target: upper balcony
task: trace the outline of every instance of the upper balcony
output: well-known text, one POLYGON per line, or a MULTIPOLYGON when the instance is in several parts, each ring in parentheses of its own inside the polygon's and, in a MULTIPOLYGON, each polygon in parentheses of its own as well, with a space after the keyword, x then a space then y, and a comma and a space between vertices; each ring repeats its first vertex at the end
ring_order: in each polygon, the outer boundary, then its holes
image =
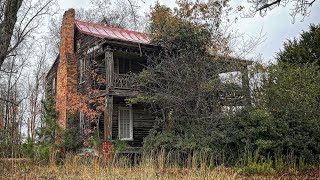
POLYGON ((132 89, 134 88, 134 84, 133 73, 121 74, 114 73, 113 78, 113 87, 117 89, 132 89))
POLYGON ((79 58, 79 80, 78 91, 86 94, 87 90, 91 88, 97 90, 108 92, 117 90, 124 91, 129 91, 134 89, 134 75, 137 74, 143 70, 147 63, 147 59, 145 56, 141 56, 130 53, 125 53, 117 51, 103 51, 103 53, 89 53, 86 58, 79 58))

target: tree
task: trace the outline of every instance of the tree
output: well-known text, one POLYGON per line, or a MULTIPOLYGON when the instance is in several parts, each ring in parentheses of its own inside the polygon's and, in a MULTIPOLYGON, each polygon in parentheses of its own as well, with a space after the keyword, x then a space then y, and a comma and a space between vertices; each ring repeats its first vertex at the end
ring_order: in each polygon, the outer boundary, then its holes
MULTIPOLYGON (((273 125, 269 127, 274 131, 275 136, 271 139, 261 139, 259 141, 269 145, 259 146, 274 153, 278 151, 282 154, 285 154, 289 152, 294 152, 295 155, 306 159, 306 162, 313 163, 319 161, 318 157, 320 153, 320 136, 320 125, 319 121, 320 113, 320 79, 319 66, 312 64, 307 64, 303 66, 292 65, 287 63, 280 62, 276 65, 269 67, 267 80, 266 78, 262 89, 261 101, 258 107, 270 116, 268 123, 273 125)), ((257 137, 254 138, 260 138, 263 136, 257 137)), ((261 127, 256 128, 261 129, 261 127)))
POLYGON ((296 65, 315 64, 320 65, 320 25, 317 25, 311 24, 309 30, 300 34, 300 38, 298 39, 288 40, 288 41, 284 43, 284 48, 278 53, 276 58, 278 62, 282 62, 291 64, 292 65, 296 65))
POLYGON ((54 143, 56 134, 59 132, 60 128, 56 120, 57 113, 55 109, 55 105, 54 98, 50 96, 48 98, 42 102, 43 109, 42 113, 41 122, 40 128, 37 129, 37 134, 39 135, 40 141, 41 142, 47 143, 50 144, 54 143))
POLYGON ((278 53, 276 59, 278 60, 277 64, 271 65, 267 67, 259 65, 258 74, 261 80, 260 86, 256 89, 254 107, 242 113, 238 122, 238 129, 247 135, 243 137, 248 147, 253 151, 259 149, 264 156, 268 154, 273 156, 290 154, 301 159, 304 159, 306 163, 319 163, 320 145, 320 91, 319 50, 320 44, 317 42, 319 38, 319 27, 311 24, 310 31, 301 33, 301 38, 286 42, 282 51, 278 53))
POLYGON ((294 19, 296 15, 299 14, 303 16, 307 16, 309 12, 308 13, 309 8, 313 5, 316 0, 248 0, 248 3, 253 5, 250 8, 248 16, 254 16, 258 11, 261 16, 265 16, 267 11, 269 11, 277 7, 281 6, 285 6, 288 4, 293 4, 292 12, 290 14, 294 19))
MULTIPOLYGON (((203 150, 214 154, 217 158, 222 156, 223 152, 228 158, 228 160, 234 159, 232 151, 236 151, 238 144, 236 144, 229 138, 230 128, 232 125, 228 119, 226 114, 221 113, 219 97, 222 91, 236 89, 240 87, 235 84, 229 83, 224 84, 220 81, 219 73, 227 70, 226 65, 220 65, 221 54, 228 56, 230 52, 228 36, 221 31, 220 27, 222 16, 227 5, 227 1, 209 1, 208 3, 184 1, 178 1, 178 8, 173 10, 157 3, 151 12, 151 23, 150 28, 152 35, 153 43, 160 46, 160 54, 149 58, 148 65, 144 71, 138 75, 137 79, 138 85, 141 91, 138 96, 129 100, 130 103, 143 102, 150 106, 157 116, 157 125, 144 142, 145 149, 159 149, 172 150, 187 154, 199 150, 203 150)), ((235 60, 233 69, 238 66, 235 60)))
POLYGON ((0 18, 1 19, 0 24, 0 30, 1 34, 0 39, 0 67, 1 67, 5 59, 10 52, 9 45, 10 47, 11 37, 13 36, 13 32, 15 24, 16 24, 18 11, 20 8, 22 4, 23 0, 8 0, 6 1, 1 1, 0 3, 1 7, 0 12, 1 17, 0 18))
POLYGON ((22 72, 26 65, 27 56, 23 58, 13 57, 9 57, 10 61, 5 62, 3 66, 6 70, 6 72, 0 72, 0 101, 2 102, 0 106, 0 114, 3 118, 3 128, 6 133, 6 143, 10 144, 13 143, 19 143, 21 139, 21 127, 22 123, 21 112, 24 109, 19 109, 22 107, 23 103, 22 103, 25 98, 20 85, 20 81, 23 76, 22 72))
MULTIPOLYGON (((0 119, 3 130, 6 144, 18 144, 23 142, 24 133, 24 129, 27 125, 27 119, 31 120, 29 124, 29 128, 32 132, 34 138, 35 134, 35 127, 37 127, 35 119, 38 119, 39 114, 38 105, 40 99, 34 96, 40 97, 41 92, 38 91, 42 84, 42 82, 35 83, 37 86, 38 90, 33 91, 33 95, 28 94, 28 90, 27 83, 29 79, 26 77, 31 77, 29 72, 32 68, 31 64, 35 58, 35 55, 37 51, 35 45, 39 41, 41 32, 39 31, 42 25, 42 21, 45 16, 55 14, 57 8, 55 0, 38 1, 30 0, 23 0, 19 1, 15 0, 5 0, 0 2, 0 45, 0 119), (31 108, 32 113, 27 112, 31 108), (29 102, 24 101, 29 98, 29 102)), ((41 69, 43 75, 44 68, 42 65, 41 69)))
POLYGON ((34 64, 32 63, 33 68, 34 69, 30 70, 30 75, 28 81, 28 86, 26 90, 27 92, 27 97, 28 105, 26 110, 28 115, 27 121, 28 131, 28 139, 30 139, 30 142, 33 143, 36 141, 36 130, 39 126, 40 128, 41 110, 42 112, 41 102, 44 98, 45 81, 45 77, 48 67, 46 63, 47 57, 47 48, 45 44, 45 47, 38 47, 40 51, 40 53, 34 53, 34 64))
POLYGON ((28 38, 32 38, 31 34, 35 32, 40 26, 39 20, 46 15, 51 15, 56 13, 56 0, 35 1, 31 0, 5 0, 0 2, 0 49, 0 68, 2 67, 3 63, 8 56, 13 56, 16 54, 12 54, 17 47, 23 42, 27 40, 28 38))

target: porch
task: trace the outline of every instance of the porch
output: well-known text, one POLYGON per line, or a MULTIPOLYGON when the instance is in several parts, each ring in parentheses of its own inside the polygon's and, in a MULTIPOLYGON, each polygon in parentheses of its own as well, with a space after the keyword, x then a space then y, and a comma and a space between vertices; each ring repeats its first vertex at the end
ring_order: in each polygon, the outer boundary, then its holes
POLYGON ((155 120, 154 116, 141 104, 127 105, 125 101, 125 97, 115 96, 108 96, 106 102, 106 109, 104 113, 100 116, 99 121, 99 128, 100 136, 104 141, 119 142, 125 143, 128 146, 124 152, 138 152, 143 145, 143 139, 149 134, 149 130, 153 127, 155 120))

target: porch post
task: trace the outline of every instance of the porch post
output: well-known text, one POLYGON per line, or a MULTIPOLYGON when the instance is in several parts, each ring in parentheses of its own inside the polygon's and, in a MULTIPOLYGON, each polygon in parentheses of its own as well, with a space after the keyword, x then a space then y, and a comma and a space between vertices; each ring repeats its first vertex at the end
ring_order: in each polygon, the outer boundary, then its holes
POLYGON ((114 69, 114 65, 113 52, 109 49, 108 48, 105 52, 105 57, 106 73, 106 87, 107 89, 111 87, 113 87, 113 81, 114 69))
POLYGON ((242 77, 242 87, 245 99, 245 105, 249 105, 251 104, 250 89, 249 80, 249 76, 247 66, 246 66, 244 67, 243 67, 241 71, 242 77))
POLYGON ((104 141, 109 141, 109 143, 112 139, 112 120, 113 104, 113 96, 107 95, 105 98, 105 103, 104 120, 104 141))

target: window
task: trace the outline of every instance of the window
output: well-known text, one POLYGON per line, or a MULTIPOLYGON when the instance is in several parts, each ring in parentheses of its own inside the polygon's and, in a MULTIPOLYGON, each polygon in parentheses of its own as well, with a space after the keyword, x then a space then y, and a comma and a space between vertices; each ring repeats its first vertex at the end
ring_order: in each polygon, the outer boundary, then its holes
POLYGON ((55 76, 52 80, 52 93, 55 94, 56 92, 56 80, 55 76))
POLYGON ((80 59, 80 72, 79 79, 79 83, 83 83, 85 79, 84 76, 85 78, 85 67, 86 69, 85 63, 85 59, 80 59))
POLYGON ((132 108, 130 107, 119 107, 118 122, 119 122, 118 127, 119 125, 119 139, 122 140, 133 140, 133 123, 132 112, 132 108))

